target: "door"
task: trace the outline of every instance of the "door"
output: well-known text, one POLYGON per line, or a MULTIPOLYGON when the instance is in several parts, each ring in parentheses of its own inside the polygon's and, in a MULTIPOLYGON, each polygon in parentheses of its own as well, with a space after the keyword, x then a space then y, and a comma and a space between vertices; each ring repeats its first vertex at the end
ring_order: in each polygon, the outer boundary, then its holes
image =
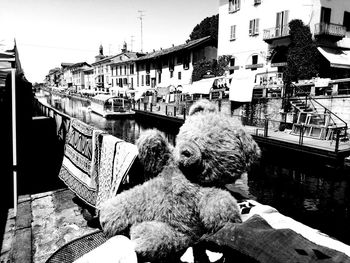
POLYGON ((321 21, 319 22, 326 24, 330 24, 331 10, 332 9, 328 8, 322 7, 321 10, 321 15, 320 19, 321 21))

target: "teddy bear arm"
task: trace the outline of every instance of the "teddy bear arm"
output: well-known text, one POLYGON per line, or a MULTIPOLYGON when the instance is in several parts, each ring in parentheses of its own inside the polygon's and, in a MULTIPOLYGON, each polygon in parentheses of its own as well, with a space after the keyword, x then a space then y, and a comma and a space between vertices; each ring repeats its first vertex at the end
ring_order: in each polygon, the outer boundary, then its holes
POLYGON ((207 230, 211 232, 215 232, 225 225, 228 222, 242 222, 240 214, 240 210, 236 200, 231 194, 226 191, 214 188, 203 188, 202 191, 202 196, 199 203, 199 212, 201 220, 204 226, 207 230))
POLYGON ((129 230, 130 226, 136 222, 143 220, 142 214, 140 210, 141 205, 143 202, 143 197, 142 192, 143 188, 138 187, 126 191, 106 201, 101 207, 99 213, 99 217, 102 228, 105 234, 110 237, 124 232, 129 230))
POLYGON ((176 230, 175 228, 164 222, 156 221, 147 221, 139 223, 133 225, 130 230, 130 237, 135 246, 135 250, 140 257, 144 260, 151 261, 169 258, 169 256, 173 257, 175 252, 180 252, 189 247, 192 241, 191 237, 181 232, 176 230))

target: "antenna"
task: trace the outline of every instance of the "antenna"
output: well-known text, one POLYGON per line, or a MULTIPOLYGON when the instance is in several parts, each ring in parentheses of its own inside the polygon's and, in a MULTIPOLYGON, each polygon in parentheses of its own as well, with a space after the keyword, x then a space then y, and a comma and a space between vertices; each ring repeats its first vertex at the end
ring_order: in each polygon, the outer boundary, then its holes
POLYGON ((131 38, 130 43, 130 51, 133 51, 133 43, 135 40, 134 41, 134 36, 132 35, 129 37, 131 38))
POLYGON ((141 52, 143 52, 143 25, 142 21, 144 16, 143 12, 145 11, 141 10, 138 10, 139 14, 139 17, 138 18, 140 19, 141 27, 141 52))

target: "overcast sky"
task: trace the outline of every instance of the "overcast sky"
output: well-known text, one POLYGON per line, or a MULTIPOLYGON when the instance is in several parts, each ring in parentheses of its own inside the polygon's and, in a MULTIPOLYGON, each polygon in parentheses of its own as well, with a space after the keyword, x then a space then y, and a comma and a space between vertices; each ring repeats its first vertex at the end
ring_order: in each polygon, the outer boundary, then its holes
POLYGON ((120 51, 124 41, 128 43, 128 50, 141 51, 141 34, 140 11, 143 11, 143 51, 169 47, 173 44, 177 45, 185 42, 195 25, 199 23, 205 18, 218 13, 219 0, 178 0, 174 1, 166 0, 64 0, 0 0, 0 39, 16 39, 21 62, 27 79, 32 82, 42 82, 50 69, 60 66, 61 62, 68 62, 72 63, 85 61, 89 63, 94 62, 94 58, 98 53, 99 44, 103 45, 105 55, 116 54, 120 51))

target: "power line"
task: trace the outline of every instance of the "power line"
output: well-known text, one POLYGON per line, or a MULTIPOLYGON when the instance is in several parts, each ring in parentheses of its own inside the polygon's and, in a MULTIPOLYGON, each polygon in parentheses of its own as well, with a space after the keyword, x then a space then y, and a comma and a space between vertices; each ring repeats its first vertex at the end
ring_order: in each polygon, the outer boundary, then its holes
POLYGON ((140 19, 141 27, 141 52, 143 52, 143 19, 144 15, 143 12, 145 11, 141 10, 138 10, 139 14, 139 17, 138 18, 140 19))
POLYGON ((20 46, 29 46, 41 48, 57 49, 64 50, 80 51, 83 52, 95 52, 95 50, 90 50, 74 48, 63 47, 55 46, 40 45, 36 44, 22 43, 21 42, 20 46))

